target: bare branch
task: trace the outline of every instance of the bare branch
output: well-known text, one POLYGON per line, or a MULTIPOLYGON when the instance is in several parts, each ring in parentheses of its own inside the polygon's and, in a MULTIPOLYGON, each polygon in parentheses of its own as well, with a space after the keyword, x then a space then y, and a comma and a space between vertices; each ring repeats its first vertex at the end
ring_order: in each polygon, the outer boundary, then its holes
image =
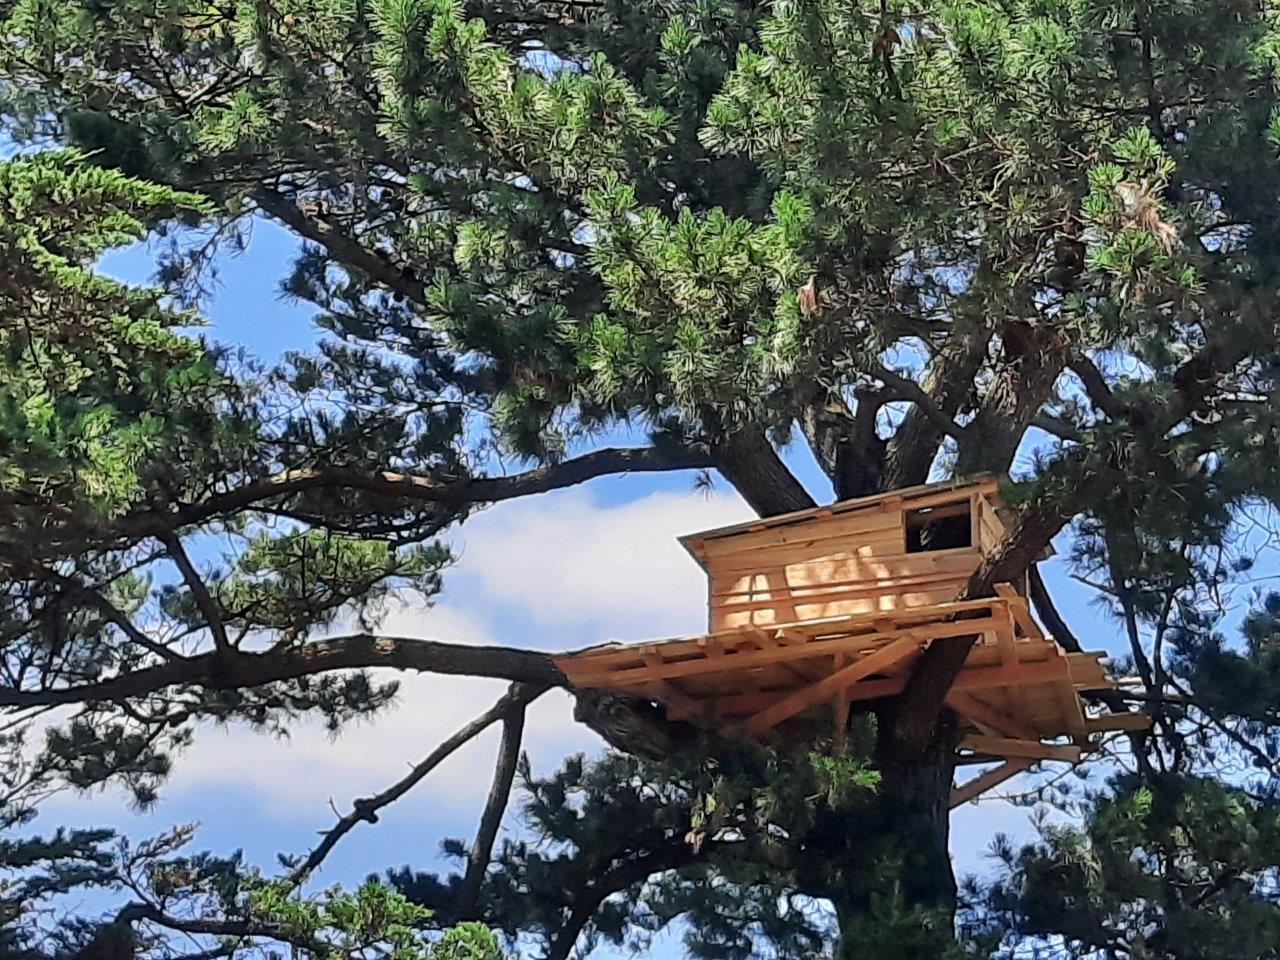
POLYGON ((1078 377, 1093 405, 1113 419, 1117 419, 1123 412, 1122 406, 1115 396, 1098 366, 1090 358, 1082 357, 1068 364, 1069 369, 1078 377))
POLYGON ((461 892, 459 897, 458 914, 465 919, 473 916, 484 877, 488 869, 500 824, 508 802, 518 762, 524 727, 527 701, 513 706, 503 717, 503 733, 499 748, 494 777, 481 818, 476 837, 469 854, 461 892))
POLYGON ((426 302, 425 285, 410 273, 405 272, 349 235, 342 232, 322 218, 310 216, 299 206, 282 193, 264 188, 254 192, 253 198, 262 211, 282 222, 300 236, 321 246, 339 261, 357 268, 378 283, 420 305, 426 302))
POLYGON ((225 653, 231 649, 231 644, 221 615, 200 573, 196 570, 179 537, 170 533, 160 537, 169 555, 174 561, 185 583, 191 591, 196 604, 206 623, 214 639, 216 650, 225 653))
POLYGON ((531 685, 516 683, 487 711, 455 732, 391 787, 373 796, 356 800, 350 812, 341 818, 335 826, 325 833, 321 841, 294 872, 291 879, 295 885, 302 882, 316 870, 340 840, 360 822, 377 823, 378 812, 404 795, 454 752, 501 718, 508 725, 515 718, 518 727, 522 729, 525 706, 548 689, 546 685, 531 685))
POLYGON ((879 366, 869 371, 870 375, 886 384, 898 399, 911 401, 916 407, 941 435, 950 437, 958 442, 965 438, 965 428, 955 422, 953 418, 935 402, 934 398, 918 383, 909 377, 884 367, 879 366))

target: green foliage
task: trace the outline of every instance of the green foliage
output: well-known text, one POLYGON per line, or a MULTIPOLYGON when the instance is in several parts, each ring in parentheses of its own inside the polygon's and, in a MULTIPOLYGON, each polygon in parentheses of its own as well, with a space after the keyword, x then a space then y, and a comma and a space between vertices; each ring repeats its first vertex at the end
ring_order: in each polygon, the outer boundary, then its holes
POLYGON ((1273 880, 1280 849, 1280 814, 1273 798, 1260 798, 1219 781, 1174 775, 1143 783, 1131 780, 1118 784, 1115 793, 1094 803, 1084 827, 1044 824, 1042 841, 1019 851, 1005 851, 1010 873, 988 889, 975 891, 981 907, 974 917, 1005 929, 1005 948, 997 956, 1015 956, 1020 938, 1062 938, 1061 955, 1090 956, 1116 950, 1135 958, 1244 960, 1272 956, 1280 926, 1280 907, 1273 880))
MULTIPOLYGON (((536 778, 526 764, 521 768, 525 824, 538 843, 510 840, 501 849, 483 890, 487 920, 512 937, 534 935, 555 943, 557 930, 587 906, 593 910, 585 941, 645 948, 659 932, 683 917, 685 946, 694 956, 727 959, 751 957, 762 939, 788 955, 817 951, 830 933, 829 919, 803 902, 813 895, 810 856, 830 831, 857 821, 874 797, 878 777, 864 757, 822 749, 729 749, 713 743, 700 743, 663 762, 610 754, 594 762, 577 755, 549 777, 536 778)), ((389 876, 397 887, 447 920, 456 903, 457 881, 404 869, 389 876)), ((451 840, 445 850, 461 856, 463 845, 451 840)))
MULTIPOLYGON (((268 0, 217 7, 191 0, 13 0, 1 7, 0 110, 13 137, 82 149, 10 162, 0 172, 0 255, 17 280, 0 279, 0 554, 6 687, 22 692, 72 689, 195 657, 306 657, 310 630, 375 616, 400 590, 433 595, 448 554, 431 541, 484 499, 403 496, 474 480, 498 453, 557 464, 611 429, 651 438, 660 448, 703 452, 763 510, 796 505, 770 477, 769 444, 802 432, 839 497, 902 487, 940 472, 1019 471, 1008 500, 1075 522, 1069 560, 1115 615, 1155 729, 1115 741, 1116 779, 1095 796, 1059 784, 1038 794, 1084 819, 1009 857, 1004 878, 968 893, 965 942, 951 937, 946 870, 934 873, 945 840, 894 805, 939 807, 946 780, 913 789, 854 754, 719 751, 659 763, 612 756, 526 781, 531 836, 504 846, 484 883, 484 920, 508 936, 533 936, 560 959, 584 923, 587 941, 642 945, 679 918, 699 956, 936 956, 949 952, 1141 957, 1264 956, 1275 939, 1276 601, 1264 600, 1236 643, 1220 627, 1253 549, 1242 535, 1250 510, 1280 502, 1277 392, 1280 249, 1276 16, 1235 0, 1047 0, 838 3, 827 0, 548 3, 428 0, 268 0), (183 303, 202 288, 214 253, 240 244, 255 213, 284 222, 304 243, 283 292, 314 304, 325 335, 316 349, 265 372, 176 331, 194 321, 155 291, 124 288, 87 269, 101 252, 176 214, 202 223, 202 234, 171 234, 160 277, 183 303), (756 440, 745 469, 732 450, 756 440)), ((245 721, 276 732, 307 711, 335 726, 384 706, 394 692, 362 675, 329 673, 265 684, 168 685, 116 701, 95 700, 13 769, 12 820, 47 786, 122 780, 147 802, 198 720, 245 721)), ((304 906, 269 884, 257 888, 281 925, 407 931, 413 910, 377 889, 304 906)), ((207 914, 244 917, 243 864, 206 861, 207 914)), ((396 883, 452 923, 463 883, 408 871, 396 883)), ((474 930, 442 952, 487 951, 474 930)), ((887 743, 894 719, 885 713, 868 739, 887 743)))

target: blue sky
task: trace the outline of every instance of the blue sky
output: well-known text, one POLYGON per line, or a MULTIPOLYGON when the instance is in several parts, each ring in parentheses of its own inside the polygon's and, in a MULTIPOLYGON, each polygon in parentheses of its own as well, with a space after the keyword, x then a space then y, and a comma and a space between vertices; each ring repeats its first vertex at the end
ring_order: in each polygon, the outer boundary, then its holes
MULTIPOLYGON (((695 490, 691 473, 602 479, 582 487, 496 506, 469 522, 456 538, 461 556, 433 610, 410 604, 390 610, 382 628, 389 633, 550 649, 699 632, 705 615, 703 574, 674 542, 678 535, 748 517, 749 511, 729 488, 719 483, 711 494, 695 490)), ((109 823, 137 837, 152 834, 175 822, 199 822, 198 845, 219 852, 242 848, 249 859, 271 870, 277 852, 305 852, 335 819, 329 803, 346 812, 352 799, 383 788, 501 693, 501 683, 412 676, 406 680, 398 707, 333 739, 306 723, 287 740, 274 740, 239 729, 202 729, 154 809, 141 814, 113 793, 59 798, 42 816, 40 825, 109 823)), ((407 863, 419 868, 438 862, 438 843, 443 836, 471 836, 478 807, 488 785, 497 732, 492 731, 455 756, 373 825, 361 825, 340 844, 324 867, 319 883, 355 882, 371 871, 407 863)), ((277 289, 296 248, 292 236, 269 223, 257 223, 246 253, 221 259, 219 282, 206 309, 209 338, 242 346, 267 363, 289 349, 306 349, 315 337, 310 307, 281 300, 277 289)), ((526 744, 537 770, 548 771, 568 752, 599 749, 599 740, 572 721, 567 697, 551 693, 531 711, 526 744)), ((997 800, 969 805, 953 814, 953 852, 961 871, 984 870, 983 854, 996 830, 1028 837, 1027 813, 997 800)), ((1066 617, 1088 648, 1113 649, 1119 634, 1092 602, 1090 591, 1068 578, 1060 560, 1045 564, 1045 572, 1066 617)), ((146 281, 152 270, 151 252, 142 246, 108 255, 101 269, 127 281, 146 281)), ((786 455, 820 498, 831 496, 804 448, 786 455)), ((517 829, 515 812, 509 810, 504 830, 517 829)))

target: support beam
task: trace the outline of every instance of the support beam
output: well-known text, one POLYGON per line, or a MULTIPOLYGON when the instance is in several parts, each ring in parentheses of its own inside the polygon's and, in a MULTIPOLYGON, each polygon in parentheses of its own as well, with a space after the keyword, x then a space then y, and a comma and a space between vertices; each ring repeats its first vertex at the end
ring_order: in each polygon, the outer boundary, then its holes
POLYGON ((1020 594, 1012 584, 1006 583, 1000 583, 993 586, 997 595, 1008 602, 1009 609, 1015 622, 1027 638, 1040 639, 1044 637, 1044 633, 1031 614, 1027 599, 1020 594))
MULTIPOLYGON (((748 718, 738 729, 749 736, 756 736, 783 721, 823 701, 828 700, 836 693, 851 686, 860 680, 918 653, 923 645, 923 641, 908 635, 894 641, 821 680, 806 687, 748 718)), ((733 733, 733 724, 725 732, 733 733)))
POLYGON ((1153 719, 1150 715, 1141 713, 1121 713, 1086 719, 1089 732, 1140 731, 1146 730, 1151 727, 1153 719))
MULTIPOLYGON (((571 683, 580 687, 602 686, 616 688, 641 685, 652 680, 723 672, 727 669, 749 668, 791 660, 822 657, 839 652, 855 653, 889 640, 908 639, 912 643, 964 636, 992 629, 998 624, 988 616, 970 620, 922 624, 917 627, 908 627, 891 634, 877 633, 834 635, 798 644, 727 654, 722 658, 684 655, 684 659, 667 658, 662 665, 631 665, 636 658, 633 653, 627 655, 626 666, 620 666, 601 657, 587 669, 574 669, 570 658, 560 658, 557 662, 569 666, 571 683)), ((694 650, 707 650, 717 634, 695 641, 694 650)))
POLYGON ((999 735, 1023 740, 1034 741, 1039 739, 1038 735, 1030 728, 1018 720, 978 700, 970 694, 953 689, 946 697, 945 703, 958 713, 976 723, 989 728, 999 735))
POLYGON ((971 735, 962 739, 958 747, 994 756, 1025 758, 1033 760, 1055 760, 1071 763, 1078 763, 1082 754, 1081 747, 1072 745, 1045 745, 1036 740, 1026 740, 975 735, 971 735))
POLYGON ((981 774, 962 785, 953 788, 950 796, 949 807, 953 809, 973 799, 1032 766, 1036 762, 1029 758, 1008 759, 999 766, 981 774))

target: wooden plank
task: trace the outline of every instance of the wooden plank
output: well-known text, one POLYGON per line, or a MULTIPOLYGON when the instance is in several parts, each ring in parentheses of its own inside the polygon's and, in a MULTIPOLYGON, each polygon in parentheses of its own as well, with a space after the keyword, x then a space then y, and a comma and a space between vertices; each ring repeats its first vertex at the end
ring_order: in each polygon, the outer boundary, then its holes
POLYGON ((871 615, 883 612, 897 614, 915 609, 930 608, 955 597, 963 587, 966 577, 904 592, 890 592, 861 598, 808 601, 780 601, 716 608, 713 623, 716 629, 733 629, 751 623, 761 626, 845 616, 871 615))
POLYGON ((1079 762, 1082 752, 1080 746, 1070 745, 1045 745, 1036 740, 1028 740, 978 735, 971 735, 961 739, 960 748, 995 756, 1028 758, 1038 760, 1056 760, 1071 763, 1079 762))
MULTIPOLYGON (((1066 667, 1060 660, 1021 664, 1010 669, 1003 666, 967 668, 963 669, 953 684, 951 692, 967 692, 1009 687, 1020 679, 1028 683, 1042 683, 1065 679, 1066 667)), ((906 675, 881 679, 865 679, 848 688, 848 696, 852 702, 895 696, 903 692, 906 684, 906 675)), ((781 695, 778 691, 735 694, 718 699, 719 709, 728 714, 753 713, 777 701, 781 695)))
POLYGON ((1007 534, 1007 529, 990 497, 980 492, 977 496, 979 520, 979 537, 975 544, 985 555, 997 547, 1007 534))
POLYGON ((766 568, 730 583, 713 584, 711 596, 715 601, 730 602, 767 593, 772 589, 767 578, 776 571, 781 571, 785 583, 776 589, 786 590, 791 597, 815 597, 830 594, 874 594, 901 587, 969 577, 977 562, 977 557, 957 556, 949 563, 933 564, 927 570, 886 571, 880 563, 881 573, 869 576, 865 570, 854 571, 854 575, 846 576, 832 564, 830 568, 842 576, 828 576, 826 571, 819 571, 818 567, 829 562, 766 568))
MULTIPOLYGON (((784 645, 780 643, 773 633, 757 626, 743 627, 743 632, 751 639, 760 650, 774 649, 784 645)), ((786 661, 780 661, 775 665, 792 679, 805 683, 811 682, 809 676, 796 668, 786 661)))
MULTIPOLYGON (((667 661, 676 661, 682 656, 703 656, 708 640, 715 639, 732 643, 741 638, 737 628, 700 635, 673 638, 642 644, 609 643, 574 652, 554 656, 553 660, 561 669, 574 671, 579 674, 603 672, 618 663, 639 662, 642 646, 660 646, 667 661)), ((785 632, 791 642, 810 642, 819 637, 851 636, 859 631, 870 633, 877 614, 834 617, 773 625, 767 628, 775 632, 785 632)), ((991 597, 962 601, 950 601, 927 608, 920 608, 894 613, 895 619, 904 626, 918 625, 936 621, 945 621, 969 615, 988 622, 997 605, 991 597)), ((1103 654, 1071 654, 1084 660, 1078 671, 1083 678, 1091 669, 1101 671, 1095 659, 1103 654)))
MULTIPOLYGON (((807 542, 748 555, 744 554, 712 559, 706 565, 706 572, 714 578, 742 576, 766 567, 782 567, 793 570, 806 565, 843 565, 851 570, 858 566, 874 565, 897 557, 917 555, 905 552, 905 540, 892 536, 853 539, 845 538, 807 542)), ((863 573, 853 572, 848 575, 866 575, 863 573)), ((969 548, 952 548, 959 551, 969 548)))
POLYGON ((1090 732, 1139 731, 1149 729, 1152 724, 1152 717, 1146 714, 1138 713, 1126 713, 1087 718, 1086 722, 1090 732))
POLYGON ((953 689, 946 695, 945 702, 957 712, 975 722, 994 730, 998 735, 1025 740, 1035 740, 1039 737, 1032 729, 1017 719, 1009 716, 981 701, 968 692, 953 689))
POLYGON ((740 728, 747 735, 754 736, 830 697, 838 691, 852 686, 859 680, 917 653, 922 645, 916 637, 907 636, 896 640, 802 690, 751 716, 740 728))
POLYGON ((1036 761, 1030 758, 1014 758, 1005 761, 999 766, 977 776, 952 790, 949 803, 951 810, 969 801, 1031 767, 1036 761))
POLYGON ((1027 599, 1020 594, 1012 584, 1006 583, 995 584, 995 593, 1008 602, 1008 607, 1014 621, 1023 632, 1024 636, 1034 639, 1040 639, 1044 637, 1044 632, 1031 614, 1027 599))
MULTIPOLYGON (((707 571, 716 591, 731 589, 734 583, 746 576, 777 568, 784 568, 791 582, 799 583, 805 580, 821 583, 837 579, 860 580, 888 579, 914 575, 926 575, 943 567, 949 567, 957 571, 981 561, 981 553, 972 547, 957 547, 940 550, 908 553, 900 543, 896 549, 864 553, 842 541, 839 549, 791 548, 766 553, 746 561, 714 561, 708 564, 707 571)), ((868 544, 874 551, 878 544, 868 544)))
POLYGON ((931 639, 964 636, 989 630, 993 624, 989 618, 928 624, 925 628, 910 627, 892 634, 839 635, 824 639, 815 639, 801 645, 789 645, 766 650, 733 653, 713 660, 704 656, 678 660, 669 656, 662 666, 643 665, 611 669, 604 665, 593 665, 590 672, 565 672, 571 682, 579 686, 625 687, 639 685, 654 679, 667 679, 698 674, 727 672, 794 659, 816 657, 842 652, 853 652, 865 649, 875 641, 890 641, 902 636, 923 632, 931 639))
POLYGON ((1067 653, 1066 658, 1070 679, 1077 690, 1100 690, 1114 688, 1118 683, 1107 675, 1099 660, 1107 655, 1102 652, 1067 653))
POLYGON ((796 546, 811 547, 822 542, 859 542, 864 538, 873 539, 886 533, 897 534, 903 531, 901 512, 894 510, 872 510, 822 518, 812 518, 803 523, 744 532, 730 537, 703 541, 702 554, 709 563, 731 557, 742 557, 796 546))
POLYGON ((994 497, 998 493, 999 481, 993 476, 974 478, 969 484, 956 484, 950 481, 915 486, 866 497, 843 501, 823 507, 809 508, 775 516, 765 521, 751 521, 704 531, 679 538, 679 542, 696 555, 711 542, 755 529, 765 529, 789 526, 813 519, 821 513, 837 516, 882 507, 896 510, 906 503, 916 508, 964 498, 975 488, 986 495, 994 497))
POLYGON ((1054 685, 1060 708, 1063 722, 1067 731, 1079 742, 1086 742, 1089 734, 1081 701, 1073 685, 1065 682, 1054 685))

